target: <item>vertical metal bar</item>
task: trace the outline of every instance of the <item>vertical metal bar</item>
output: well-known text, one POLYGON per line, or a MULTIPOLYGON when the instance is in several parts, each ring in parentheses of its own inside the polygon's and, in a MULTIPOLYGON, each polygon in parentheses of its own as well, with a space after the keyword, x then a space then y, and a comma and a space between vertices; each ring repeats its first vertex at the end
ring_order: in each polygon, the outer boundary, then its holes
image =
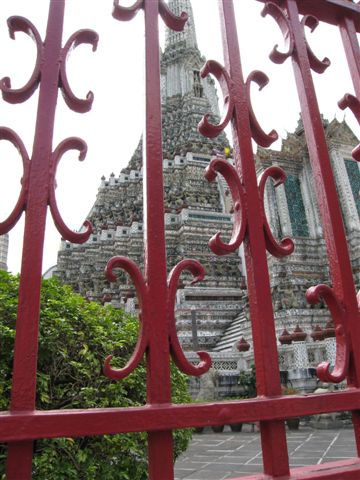
POLYGON ((349 68, 351 75, 356 96, 360 101, 360 50, 354 20, 350 18, 345 16, 339 22, 339 27, 349 68))
MULTIPOLYGON (((247 218, 248 222, 248 234, 245 239, 245 258, 247 273, 250 314, 252 324, 258 395, 281 395, 281 389, 273 311, 263 225, 263 220, 260 214, 261 208, 252 144, 247 96, 242 70, 240 53, 235 18, 235 14, 232 0, 219 0, 219 4, 225 62, 225 67, 236 87, 235 110, 232 122, 236 168, 245 189, 247 218)), ((288 475, 289 468, 285 429, 284 422, 280 421, 260 422, 264 473, 275 477, 288 475)))
MULTIPOLYGON (((163 189, 162 135, 161 112, 160 79, 160 52, 158 26, 159 5, 157 0, 145 0, 144 6, 145 18, 145 66, 146 84, 145 97, 146 107, 144 152, 144 212, 145 276, 148 288, 149 308, 149 320, 151 324, 149 331, 149 346, 147 354, 147 400, 149 404, 170 403, 171 399, 168 325, 167 314, 167 282, 165 236, 163 189)), ((173 443, 171 431, 149 432, 149 480, 173 480, 173 443)))
MULTIPOLYGON (((28 200, 26 210, 24 237, 19 294, 18 316, 16 324, 16 330, 11 405, 11 412, 31 410, 35 408, 37 362, 38 346, 38 329, 40 309, 41 277, 43 248, 46 219, 54 121, 58 90, 58 82, 65 0, 52 0, 50 4, 46 36, 44 44, 43 60, 35 135, 30 170, 28 200)), ((7 480, 15 480, 31 478, 32 441, 8 444, 7 476, 7 480)))
MULTIPOLYGON (((349 17, 345 16, 339 20, 339 27, 348 64, 356 96, 360 102, 360 50, 354 20, 349 17)), ((352 417, 354 428, 355 440, 356 442, 358 455, 360 455, 360 411, 352 412, 352 417)))
MULTIPOLYGON (((322 219, 324 235, 327 248, 330 270, 330 275, 334 290, 347 314, 348 323, 346 327, 349 333, 351 342, 351 360, 352 367, 350 373, 352 383, 359 387, 360 351, 360 344, 356 339, 360 338, 360 320, 346 238, 339 204, 321 117, 311 73, 304 33, 299 20, 299 14, 296 0, 286 0, 285 4, 291 26, 295 46, 292 58, 294 73, 300 100, 305 133, 312 167, 317 198, 322 219)), ((360 454, 360 437, 359 422, 355 420, 354 425, 357 442, 358 453, 360 454)))

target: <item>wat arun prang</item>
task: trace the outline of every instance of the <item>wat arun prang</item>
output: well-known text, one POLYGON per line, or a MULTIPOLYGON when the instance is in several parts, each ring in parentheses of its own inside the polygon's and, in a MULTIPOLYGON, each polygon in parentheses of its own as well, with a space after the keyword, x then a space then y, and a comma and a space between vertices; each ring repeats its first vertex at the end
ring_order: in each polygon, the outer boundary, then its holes
MULTIPOLYGON (((241 249, 238 254, 216 257, 208 247, 208 240, 219 230, 225 238, 231 236, 233 206, 227 185, 220 175, 211 183, 204 178, 204 170, 214 154, 228 156, 228 161, 232 162, 230 145, 224 133, 215 139, 202 137, 196 127, 207 112, 216 120, 220 118, 215 82, 209 77, 201 79, 200 71, 205 62, 198 48, 190 0, 169 0, 169 7, 178 15, 183 11, 189 12, 189 19, 183 32, 167 31, 165 48, 161 58, 163 134, 163 162, 167 258, 169 270, 183 258, 195 258, 205 267, 206 277, 201 283, 190 287, 186 274, 177 295, 177 326, 179 339, 191 359, 195 350, 204 349, 211 353, 214 366, 222 378, 219 395, 229 395, 234 388, 240 369, 249 368, 253 361, 250 320, 247 308, 246 278, 241 249)), ((266 214, 273 233, 277 238, 290 237, 295 241, 295 253, 282 259, 268 257, 276 325, 279 341, 279 356, 280 366, 297 387, 311 391, 316 384, 312 368, 325 359, 333 362, 335 352, 334 331, 328 310, 321 306, 310 306, 305 299, 305 292, 309 286, 328 282, 327 259, 309 159, 301 120, 297 129, 283 141, 281 151, 259 148, 255 157, 259 176, 270 165, 282 166, 287 175, 286 183, 275 188, 271 181, 267 182, 265 200, 266 214)), ((88 216, 93 226, 93 233, 84 245, 76 245, 64 241, 59 253, 56 275, 87 298, 136 312, 137 301, 132 283, 125 273, 119 273, 119 282, 110 284, 103 274, 108 260, 115 255, 126 256, 143 266, 143 241, 142 140, 125 168, 116 176, 113 172, 108 179, 103 176, 96 200, 88 216)), ((360 177, 359 164, 352 159, 351 152, 358 140, 345 122, 323 121, 341 204, 356 285, 360 284, 360 177)))

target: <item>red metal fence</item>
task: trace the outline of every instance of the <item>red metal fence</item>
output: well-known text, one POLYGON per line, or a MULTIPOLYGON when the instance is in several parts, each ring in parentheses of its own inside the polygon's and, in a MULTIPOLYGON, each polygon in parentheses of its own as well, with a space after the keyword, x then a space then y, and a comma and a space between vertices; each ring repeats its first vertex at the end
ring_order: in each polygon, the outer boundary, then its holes
MULTIPOLYGON (((20 197, 12 213, 0 226, 0 233, 7 233, 24 213, 25 226, 10 412, 0 413, 0 442, 8 442, 7 478, 14 480, 31 478, 33 443, 36 438, 111 434, 123 432, 148 431, 149 479, 173 479, 173 454, 172 429, 249 421, 260 421, 263 456, 263 472, 252 478, 316 478, 331 479, 360 478, 360 462, 358 458, 334 463, 289 470, 284 418, 344 410, 352 411, 357 450, 360 451, 360 341, 360 318, 342 220, 311 71, 322 73, 328 66, 327 59, 320 61, 311 50, 304 35, 304 25, 314 29, 319 21, 339 26, 354 85, 356 96, 347 94, 339 101, 340 108, 350 108, 360 122, 360 52, 356 34, 360 29, 360 6, 345 0, 264 0, 263 15, 271 15, 281 28, 287 47, 286 53, 274 48, 269 57, 276 63, 283 63, 289 56, 292 61, 321 214, 329 261, 331 285, 316 285, 307 292, 308 302, 315 303, 324 300, 332 315, 335 326, 337 351, 335 368, 331 371, 328 364, 321 364, 316 371, 321 380, 337 383, 347 378, 348 387, 345 391, 318 395, 282 397, 267 259, 267 252, 276 256, 289 255, 293 250, 293 242, 287 238, 279 242, 272 236, 264 212, 264 189, 267 178, 271 177, 280 184, 284 181, 284 172, 276 166, 266 171, 260 181, 256 178, 252 141, 267 148, 277 137, 274 131, 268 135, 263 132, 252 110, 249 94, 251 81, 264 87, 268 77, 256 70, 245 80, 242 73, 240 52, 232 0, 218 0, 222 31, 225 66, 209 60, 202 70, 202 76, 213 74, 220 83, 226 101, 224 118, 219 125, 212 125, 206 116, 198 127, 204 136, 215 137, 231 122, 234 141, 235 169, 220 158, 213 158, 204 176, 211 182, 219 172, 228 181, 235 206, 235 219, 232 240, 226 245, 219 237, 209 242, 212 249, 218 256, 234 251, 244 242, 258 389, 257 399, 207 404, 172 405, 170 391, 170 355, 183 372, 199 376, 210 368, 211 360, 207 353, 199 351, 200 365, 194 366, 187 362, 177 338, 173 310, 178 279, 182 270, 189 270, 196 279, 202 277, 203 269, 196 260, 182 260, 167 277, 164 226, 160 81, 158 24, 159 15, 169 28, 181 31, 186 21, 186 14, 177 17, 170 12, 164 0, 137 0, 132 7, 123 7, 115 0, 113 15, 118 20, 129 21, 142 9, 145 18, 146 125, 144 152, 145 272, 141 272, 136 264, 124 257, 113 257, 108 263, 107 274, 112 281, 114 267, 122 267, 130 274, 135 284, 141 305, 142 327, 137 347, 128 365, 122 370, 112 369, 109 358, 105 364, 105 374, 119 381, 133 370, 145 355, 147 364, 147 405, 143 407, 55 411, 37 411, 35 405, 39 310, 42 258, 46 215, 48 205, 58 230, 65 239, 79 243, 86 241, 91 232, 90 224, 82 234, 72 232, 63 221, 57 208, 54 192, 56 167, 63 154, 70 149, 78 150, 82 158, 86 153, 86 143, 78 138, 67 138, 54 149, 53 134, 56 101, 60 87, 69 108, 80 113, 91 109, 92 95, 82 101, 74 95, 67 80, 65 58, 71 46, 83 43, 97 44, 97 33, 86 29, 75 33, 63 47, 62 36, 65 0, 51 0, 45 41, 41 39, 34 25, 21 16, 8 19, 10 34, 21 31, 33 37, 37 47, 37 59, 32 77, 23 88, 13 89, 8 79, 3 79, 0 85, 4 100, 11 103, 25 102, 39 87, 39 99, 33 150, 31 156, 15 132, 5 127, 0 127, 0 139, 11 141, 22 156, 24 170, 20 197)), ((360 160, 360 146, 352 152, 355 159, 360 160)))

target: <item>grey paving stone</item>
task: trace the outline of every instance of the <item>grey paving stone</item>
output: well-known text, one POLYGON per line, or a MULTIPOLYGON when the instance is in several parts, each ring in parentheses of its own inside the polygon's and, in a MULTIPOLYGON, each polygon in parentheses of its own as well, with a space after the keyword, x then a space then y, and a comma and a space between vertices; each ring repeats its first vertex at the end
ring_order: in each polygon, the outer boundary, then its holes
MULTIPOLYGON (((260 444, 260 436, 258 432, 253 433, 246 431, 237 433, 224 432, 219 434, 210 433, 195 435, 190 448, 177 461, 175 467, 175 480, 222 480, 242 477, 250 474, 262 472, 262 454, 260 444)), ((352 429, 334 430, 314 430, 308 427, 301 428, 298 432, 287 432, 287 436, 289 456, 289 463, 292 468, 340 460, 356 456, 356 452, 353 433, 352 429)))
POLYGON ((187 479, 188 480, 222 480, 228 476, 230 472, 221 473, 212 471, 210 470, 202 470, 204 471, 199 471, 190 475, 187 479))

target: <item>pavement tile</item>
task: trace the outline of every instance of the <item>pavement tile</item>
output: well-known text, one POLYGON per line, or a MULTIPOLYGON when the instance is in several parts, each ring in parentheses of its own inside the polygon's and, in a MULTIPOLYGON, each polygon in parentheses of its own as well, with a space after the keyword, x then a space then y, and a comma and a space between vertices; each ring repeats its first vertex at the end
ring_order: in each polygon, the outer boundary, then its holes
POLYGON ((188 477, 187 478, 186 476, 187 480, 223 480, 230 472, 228 471, 224 473, 214 472, 210 470, 202 470, 204 471, 199 471, 192 474, 188 477))
MULTIPOLYGON (((227 432, 217 434, 213 433, 195 434, 191 446, 178 460, 175 465, 175 480, 220 480, 240 478, 250 474, 262 472, 262 454, 260 444, 260 436, 258 432, 253 433, 248 431, 236 433, 227 432)), ((296 432, 287 432, 287 436, 290 466, 291 468, 329 462, 356 456, 353 429, 333 430, 314 430, 308 427, 301 428, 296 432)))

